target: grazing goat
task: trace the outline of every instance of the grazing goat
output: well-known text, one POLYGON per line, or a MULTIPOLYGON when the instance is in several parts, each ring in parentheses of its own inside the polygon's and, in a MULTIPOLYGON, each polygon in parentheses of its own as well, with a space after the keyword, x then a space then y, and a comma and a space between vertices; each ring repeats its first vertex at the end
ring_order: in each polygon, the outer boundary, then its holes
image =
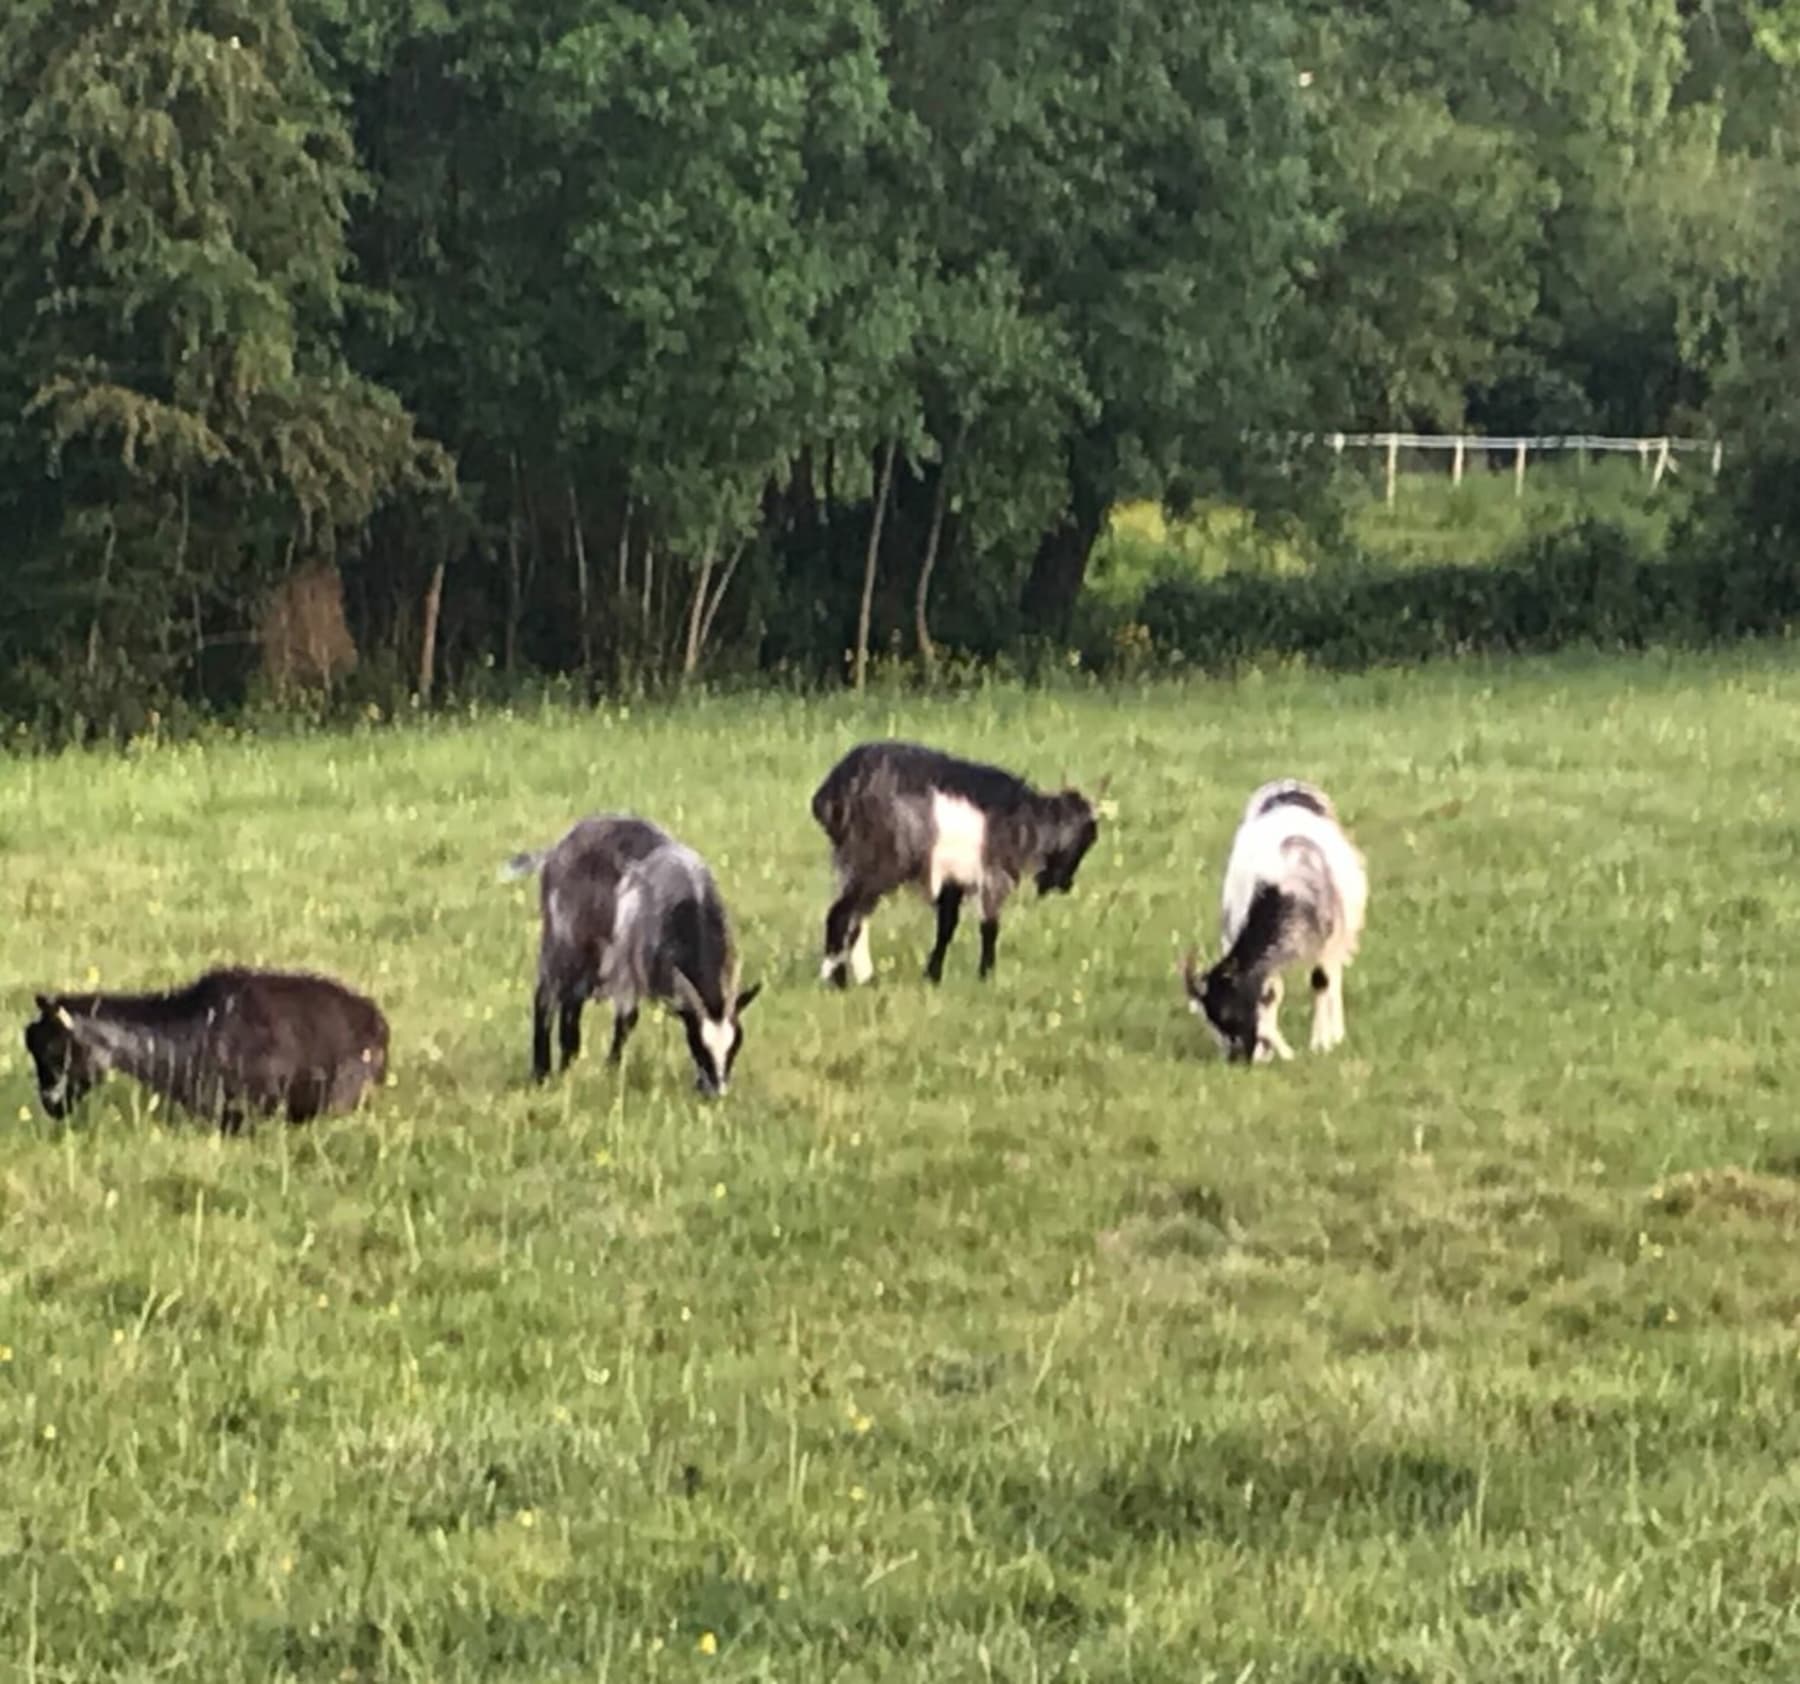
POLYGON ((867 921, 880 900, 902 885, 914 884, 937 909, 937 934, 926 968, 927 979, 938 983, 966 893, 978 895, 982 922, 979 974, 985 980, 995 967, 1000 912, 1022 877, 1033 873, 1040 893, 1068 892, 1099 831, 1094 807, 1073 789, 1041 794, 1013 774, 910 743, 883 740, 854 747, 830 772, 812 798, 811 813, 830 839, 839 892, 826 917, 822 976, 842 987, 871 978, 867 921))
POLYGON ((548 851, 513 856, 503 871, 510 878, 541 870, 542 931, 533 1016, 532 1070, 539 1082, 550 1074, 550 1019, 558 1017, 562 1068, 580 1053, 580 1014, 588 997, 602 994, 614 1003, 614 1026, 609 1062, 618 1064, 645 997, 670 1002, 680 1013, 701 1092, 723 1095, 743 1039, 740 1018, 760 992, 760 984, 739 990, 738 967, 722 899, 702 858, 651 823, 631 816, 599 816, 582 820, 548 851))
POLYGON ((53 1119, 65 1117, 109 1070, 122 1072, 233 1134, 241 1130, 246 1112, 283 1113, 291 1123, 358 1106, 366 1089, 385 1077, 389 1040, 388 1024, 376 1004, 324 976, 224 968, 208 972, 183 988, 164 993, 37 995, 38 1017, 24 1030, 44 1109, 53 1119))
POLYGON ((1264 785, 1252 795, 1234 841, 1223 886, 1221 920, 1225 956, 1202 976, 1191 950, 1182 966, 1190 1008, 1203 1017, 1229 1059, 1239 1061, 1293 1057, 1280 1033, 1278 1018, 1283 989, 1281 972, 1291 964, 1311 962, 1314 1005, 1311 1050, 1327 1051, 1344 1040, 1343 972, 1357 950, 1366 910, 1367 882, 1363 859, 1340 826, 1330 799, 1315 786, 1289 779, 1264 785))

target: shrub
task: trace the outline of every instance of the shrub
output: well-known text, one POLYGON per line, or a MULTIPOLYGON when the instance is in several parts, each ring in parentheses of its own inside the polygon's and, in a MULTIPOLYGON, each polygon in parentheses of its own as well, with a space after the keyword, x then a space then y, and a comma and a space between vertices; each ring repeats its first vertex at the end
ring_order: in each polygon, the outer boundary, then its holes
POLYGON ((1350 566, 1298 576, 1232 573, 1209 579, 1167 573, 1151 582, 1137 603, 1085 620, 1083 658, 1097 672, 1143 665, 1143 635, 1119 630, 1139 624, 1158 662, 1221 670, 1252 662, 1300 657, 1332 668, 1400 664, 1459 654, 1539 651, 1575 645, 1621 647, 1702 642, 1775 631, 1800 613, 1800 573, 1764 546, 1721 557, 1690 527, 1665 559, 1642 530, 1591 518, 1526 539, 1494 566, 1439 565, 1405 568, 1350 566))

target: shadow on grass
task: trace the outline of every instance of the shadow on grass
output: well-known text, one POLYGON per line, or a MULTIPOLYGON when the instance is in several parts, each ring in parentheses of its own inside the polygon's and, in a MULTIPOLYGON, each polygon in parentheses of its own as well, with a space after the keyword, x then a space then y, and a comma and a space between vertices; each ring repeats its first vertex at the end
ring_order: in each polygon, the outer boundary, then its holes
POLYGON ((1467 1516, 1477 1501, 1481 1481, 1474 1466, 1425 1449, 1351 1446, 1277 1452, 1244 1434, 1192 1441, 1162 1456, 1152 1447, 1141 1460, 1061 1481, 1005 1474, 990 1487, 986 1518, 993 1530, 1028 1537, 1051 1554, 1077 1560, 1125 1555, 1151 1541, 1173 1544, 1200 1537, 1228 1547, 1277 1548, 1327 1535, 1404 1536, 1445 1531, 1467 1516))

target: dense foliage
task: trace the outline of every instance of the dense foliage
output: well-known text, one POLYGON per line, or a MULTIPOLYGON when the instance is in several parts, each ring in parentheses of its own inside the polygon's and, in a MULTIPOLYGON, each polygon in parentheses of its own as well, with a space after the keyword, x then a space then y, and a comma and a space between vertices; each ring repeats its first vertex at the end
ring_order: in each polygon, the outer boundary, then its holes
POLYGON ((993 653, 1068 642, 1094 542, 1115 502, 1223 493, 1259 510, 1304 508, 1315 480, 1282 441, 1315 426, 1732 431, 1744 469, 1716 540, 1779 556, 1800 429, 1791 366, 1800 7, 1763 0, 1375 0, 1203 8, 1170 0, 832 0, 747 6, 724 0, 270 0, 13 0, 0 33, 0 711, 126 726, 150 707, 240 699, 267 650, 271 592, 326 576, 325 621, 296 633, 343 648, 298 669, 340 680, 356 647, 374 684, 425 691, 481 671, 571 673, 593 689, 730 669, 863 677, 868 651, 993 653))

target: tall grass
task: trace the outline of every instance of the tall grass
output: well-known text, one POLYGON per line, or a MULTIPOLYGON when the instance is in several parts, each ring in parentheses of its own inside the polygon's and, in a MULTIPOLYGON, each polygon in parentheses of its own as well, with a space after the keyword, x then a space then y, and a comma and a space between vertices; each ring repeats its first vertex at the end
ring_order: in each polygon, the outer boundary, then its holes
POLYGON ((16 1039, 0 1057, 10 1137, 0 1192, 0 1656, 19 1679, 844 1680, 1768 1680, 1800 1668, 1794 1537, 1800 1140, 1782 958, 1800 921, 1800 827, 1767 748, 1800 732, 1800 672, 1785 649, 1722 658, 1590 660, 1033 696, 999 688, 947 702, 729 701, 275 741, 250 739, 13 763, 0 782, 1 997, 19 1022, 37 986, 161 984, 221 958, 327 967, 378 993, 396 1027, 395 1082, 364 1117, 222 1142, 109 1083, 66 1130, 39 1119, 16 1039), (697 1101, 672 1027, 646 1021, 618 1078, 593 1061, 542 1091, 524 1083, 534 907, 494 864, 588 809, 652 813, 710 855, 736 913, 749 969, 769 980, 728 1102, 697 1101), (931 920, 911 903, 875 920, 878 986, 839 996, 813 981, 828 883, 806 795, 840 749, 871 732, 913 733, 1050 777, 1113 772, 1116 805, 1073 897, 1017 903, 986 988, 967 940, 939 991, 919 980, 931 920), (1375 895, 1340 1054, 1252 1072, 1219 1064, 1180 1005, 1173 960, 1213 928, 1220 866, 1247 789, 1283 771, 1325 782, 1369 855, 1375 895))

